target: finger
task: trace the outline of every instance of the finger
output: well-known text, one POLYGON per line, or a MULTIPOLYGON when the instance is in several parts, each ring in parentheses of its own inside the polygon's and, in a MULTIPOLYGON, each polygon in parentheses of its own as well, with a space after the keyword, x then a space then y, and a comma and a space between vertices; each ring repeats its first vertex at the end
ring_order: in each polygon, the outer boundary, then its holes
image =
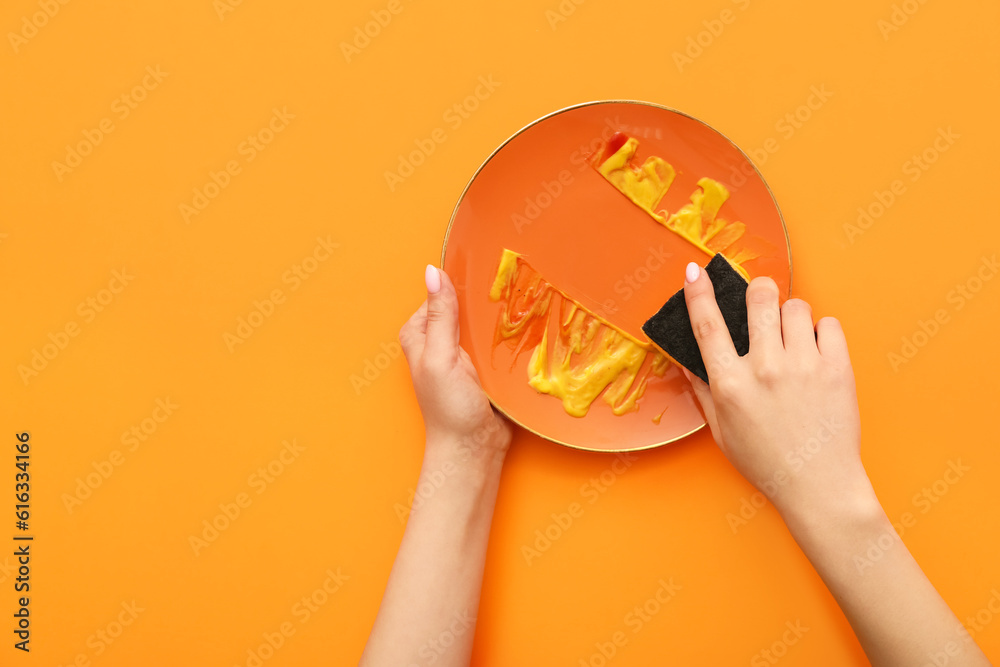
POLYGON ((786 301, 781 308, 781 328, 784 348, 789 351, 808 352, 817 352, 815 330, 813 324, 811 306, 801 299, 794 298, 786 301))
POLYGON ((715 407, 709 386, 702 380, 693 374, 685 368, 681 367, 682 372, 691 384, 695 396, 716 442, 719 442, 718 426, 715 407))
POLYGON ((419 353, 424 344, 427 319, 427 312, 428 304, 426 299, 420 307, 410 318, 404 325, 399 332, 399 341, 405 356, 408 360, 413 358, 413 355, 419 353))
POLYGON ((425 274, 425 280, 428 291, 428 300, 426 334, 424 353, 431 355, 431 359, 456 359, 459 339, 458 304, 457 295, 450 279, 444 271, 428 265, 425 274))
POLYGON ((817 345, 821 356, 839 366, 850 366, 850 358, 846 338, 841 323, 834 317, 825 317, 820 319, 815 328, 817 345))
POLYGON ((694 335, 699 347, 710 380, 717 374, 723 372, 738 357, 726 324, 717 304, 711 280, 705 271, 692 262, 687 267, 685 276, 686 282, 684 289, 686 302, 694 335))
POLYGON ((753 278, 748 287, 746 297, 748 316, 748 331, 750 342, 750 351, 761 350, 768 352, 780 350, 782 346, 781 319, 778 300, 779 290, 774 280, 768 277, 753 278))

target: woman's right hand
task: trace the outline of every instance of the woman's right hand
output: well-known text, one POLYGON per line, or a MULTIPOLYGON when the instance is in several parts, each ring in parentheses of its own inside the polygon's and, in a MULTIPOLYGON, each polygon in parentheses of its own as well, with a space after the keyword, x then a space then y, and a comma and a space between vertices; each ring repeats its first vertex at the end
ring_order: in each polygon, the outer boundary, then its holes
POLYGON ((739 357, 718 307, 710 277, 693 262, 686 272, 685 295, 693 330, 707 368, 710 385, 683 369, 701 405, 714 438, 725 456, 749 482, 768 496, 781 513, 823 509, 852 500, 864 503, 875 499, 860 459, 860 422, 854 377, 845 337, 839 321, 827 316, 814 325, 809 304, 799 299, 789 299, 779 309, 779 290, 772 278, 757 277, 748 285, 747 300, 750 349, 746 356, 739 357))

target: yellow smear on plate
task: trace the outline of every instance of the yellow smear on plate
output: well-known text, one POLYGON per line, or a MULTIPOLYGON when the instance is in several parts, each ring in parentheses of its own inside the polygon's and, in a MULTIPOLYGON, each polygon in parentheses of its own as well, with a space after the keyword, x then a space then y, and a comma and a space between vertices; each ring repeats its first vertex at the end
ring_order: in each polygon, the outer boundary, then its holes
POLYGON ((504 301, 504 307, 498 317, 493 346, 505 343, 515 349, 515 356, 528 347, 534 348, 527 368, 528 384, 539 392, 559 398, 566 413, 576 417, 584 417, 600 395, 617 416, 638 410, 638 401, 643 396, 650 375, 662 377, 669 366, 669 360, 652 345, 638 340, 613 326, 546 282, 518 253, 504 249, 490 295, 492 301, 504 301), (555 294, 560 303, 556 335, 550 343, 548 331, 555 294))
POLYGON ((596 154, 595 167, 603 177, 630 200, 656 220, 710 256, 723 251, 734 266, 746 279, 750 277, 740 264, 760 256, 755 250, 737 247, 747 229, 742 222, 729 222, 717 216, 730 194, 724 185, 710 178, 700 178, 698 188, 690 197, 690 201, 673 214, 656 208, 674 180, 675 169, 661 157, 651 156, 639 167, 632 163, 640 142, 632 136, 622 143, 623 135, 617 134, 596 154), (619 147, 601 160, 615 146, 619 147))
POLYGON ((653 209, 665 194, 674 180, 676 172, 671 165, 659 157, 651 156, 639 167, 632 167, 632 160, 639 146, 638 139, 630 138, 614 153, 597 167, 601 175, 638 206, 655 218, 663 222, 660 216, 653 209))

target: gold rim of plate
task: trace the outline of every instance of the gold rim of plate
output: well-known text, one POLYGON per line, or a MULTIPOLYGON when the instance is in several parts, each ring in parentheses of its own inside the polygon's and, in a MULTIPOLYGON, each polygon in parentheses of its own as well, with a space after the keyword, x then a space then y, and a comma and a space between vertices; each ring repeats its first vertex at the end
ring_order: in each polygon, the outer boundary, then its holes
MULTIPOLYGON (((443 269, 448 246, 448 242, 454 221, 468 191, 480 173, 493 158, 509 143, 530 128, 548 119, 563 113, 590 106, 609 104, 633 104, 658 108, 690 119, 704 126, 709 130, 721 136, 742 155, 753 168, 754 172, 764 185, 777 211, 785 238, 789 272, 789 284, 788 293, 790 295, 793 277, 792 266, 792 257, 788 233, 782 213, 773 192, 754 162, 740 147, 727 136, 707 123, 691 115, 667 106, 638 100, 595 100, 566 107, 550 113, 537 119, 526 125, 512 135, 493 151, 477 169, 464 188, 456 204, 447 226, 441 253, 440 265, 443 269)), ((687 437, 705 427, 705 423, 688 432, 665 441, 644 446, 625 449, 596 449, 565 442, 535 430, 514 418, 484 390, 491 404, 505 417, 513 423, 530 432, 552 442, 577 450, 612 454, 616 453, 640 451, 661 447, 687 437)))

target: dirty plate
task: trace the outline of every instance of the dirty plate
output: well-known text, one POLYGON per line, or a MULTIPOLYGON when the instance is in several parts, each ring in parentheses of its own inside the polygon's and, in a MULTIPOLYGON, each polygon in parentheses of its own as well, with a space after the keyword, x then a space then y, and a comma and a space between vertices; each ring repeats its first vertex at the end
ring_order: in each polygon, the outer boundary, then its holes
POLYGON ((515 362, 508 346, 494 347, 494 332, 502 306, 488 297, 504 247, 520 253, 549 283, 618 328, 645 342, 640 325, 683 285, 683 269, 690 260, 705 265, 710 257, 659 223, 617 191, 588 162, 589 156, 617 131, 639 139, 637 162, 658 155, 674 167, 677 176, 658 207, 673 212, 689 202, 700 178, 708 177, 723 183, 731 194, 718 216, 747 225, 745 238, 765 253, 743 264, 750 276, 770 275, 786 295, 791 285, 791 263, 786 232, 779 209, 763 179, 746 155, 724 136, 695 118, 661 106, 642 102, 616 101, 589 103, 564 109, 539 119, 512 136, 484 162, 463 192, 448 225, 441 262, 459 289, 461 342, 477 369, 485 391, 498 410, 523 427, 558 444, 594 451, 629 451, 665 445, 697 430, 705 424, 688 383, 673 364, 663 377, 651 377, 637 410, 617 417, 601 398, 596 399, 585 417, 569 416, 558 398, 538 392, 528 385, 527 366, 532 350, 522 353, 515 362))

